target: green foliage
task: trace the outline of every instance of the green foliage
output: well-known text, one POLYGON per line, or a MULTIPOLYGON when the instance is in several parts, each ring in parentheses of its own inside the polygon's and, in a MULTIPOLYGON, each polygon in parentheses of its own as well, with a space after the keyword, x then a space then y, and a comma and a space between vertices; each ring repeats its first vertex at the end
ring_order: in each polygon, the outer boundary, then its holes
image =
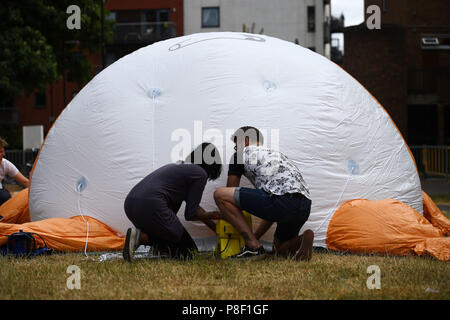
MULTIPOLYGON (((30 92, 35 88, 43 89, 46 84, 58 79, 66 71, 68 80, 76 82, 82 85, 92 77, 92 66, 87 59, 87 55, 101 50, 101 1, 95 0, 23 0, 19 1, 9 0, 3 0, 0 10, 0 94, 4 96, 22 95, 23 91, 30 92), (81 29, 69 30, 66 25, 66 21, 71 14, 66 13, 67 7, 73 4, 79 6, 81 10, 81 29)), ((111 42, 113 34, 111 21, 105 20, 105 43, 111 42)), ((105 17, 108 12, 105 8, 105 17)))
POLYGON ((1 137, 7 141, 8 145, 7 149, 22 149, 22 132, 21 128, 17 125, 4 123, 0 123, 0 137, 1 137))

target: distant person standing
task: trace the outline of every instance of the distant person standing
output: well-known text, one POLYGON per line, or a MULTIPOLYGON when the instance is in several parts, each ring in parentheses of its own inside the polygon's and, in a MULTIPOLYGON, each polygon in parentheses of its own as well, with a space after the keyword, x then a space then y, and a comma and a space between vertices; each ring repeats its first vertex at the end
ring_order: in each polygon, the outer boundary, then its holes
POLYGON ((4 158, 6 156, 5 149, 8 145, 6 141, 0 137, 0 205, 1 205, 12 197, 8 190, 4 189, 2 183, 3 179, 7 176, 14 178, 16 181, 18 183, 26 188, 30 187, 29 186, 29 180, 21 174, 14 164, 8 160, 4 158))

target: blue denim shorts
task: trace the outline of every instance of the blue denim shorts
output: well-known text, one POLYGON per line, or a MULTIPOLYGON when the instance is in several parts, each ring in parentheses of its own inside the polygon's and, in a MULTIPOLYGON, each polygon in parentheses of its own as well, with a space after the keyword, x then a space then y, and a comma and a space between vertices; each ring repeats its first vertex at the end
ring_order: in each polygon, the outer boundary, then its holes
POLYGON ((240 187, 235 189, 235 202, 240 208, 262 219, 278 223, 277 225, 274 237, 281 242, 289 240, 298 235, 300 230, 309 217, 311 208, 311 200, 299 194, 295 194, 273 195, 263 190, 240 187))

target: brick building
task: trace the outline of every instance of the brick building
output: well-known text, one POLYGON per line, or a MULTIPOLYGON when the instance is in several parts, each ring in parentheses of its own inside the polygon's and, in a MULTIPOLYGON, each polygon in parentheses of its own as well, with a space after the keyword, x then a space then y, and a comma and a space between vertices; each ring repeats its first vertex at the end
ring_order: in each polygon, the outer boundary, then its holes
POLYGON ((381 10, 381 29, 368 30, 365 23, 344 29, 344 58, 343 67, 369 90, 387 110, 410 145, 425 144, 450 144, 450 20, 448 16, 450 9, 450 1, 434 0, 423 1, 415 0, 365 0, 364 9, 371 5, 377 5, 381 10))
MULTIPOLYGON (((121 57, 139 48, 161 40, 183 35, 183 0, 130 0, 126 1, 116 0, 110 0, 104 3, 110 14, 106 19, 115 19, 114 42, 106 47, 104 57, 99 53, 89 56, 89 60, 95 68, 95 74, 102 70, 102 64, 107 66, 121 57)), ((81 89, 77 84, 69 82, 64 79, 46 86, 45 92, 36 92, 23 97, 15 97, 13 101, 0 103, 0 121, 17 124, 21 126, 32 125, 43 125, 46 134, 57 117, 77 92, 81 89)))

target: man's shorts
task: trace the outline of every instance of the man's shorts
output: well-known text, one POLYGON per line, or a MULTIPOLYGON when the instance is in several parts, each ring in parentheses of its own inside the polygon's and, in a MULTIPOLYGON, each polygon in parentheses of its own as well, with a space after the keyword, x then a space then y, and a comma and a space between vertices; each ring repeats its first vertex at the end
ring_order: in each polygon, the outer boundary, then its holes
POLYGON ((264 190, 239 187, 235 189, 234 199, 237 206, 255 216, 268 221, 277 222, 274 238, 282 242, 289 240, 298 235, 300 230, 309 217, 311 208, 311 200, 298 193, 294 194, 275 195, 268 193, 264 190))

